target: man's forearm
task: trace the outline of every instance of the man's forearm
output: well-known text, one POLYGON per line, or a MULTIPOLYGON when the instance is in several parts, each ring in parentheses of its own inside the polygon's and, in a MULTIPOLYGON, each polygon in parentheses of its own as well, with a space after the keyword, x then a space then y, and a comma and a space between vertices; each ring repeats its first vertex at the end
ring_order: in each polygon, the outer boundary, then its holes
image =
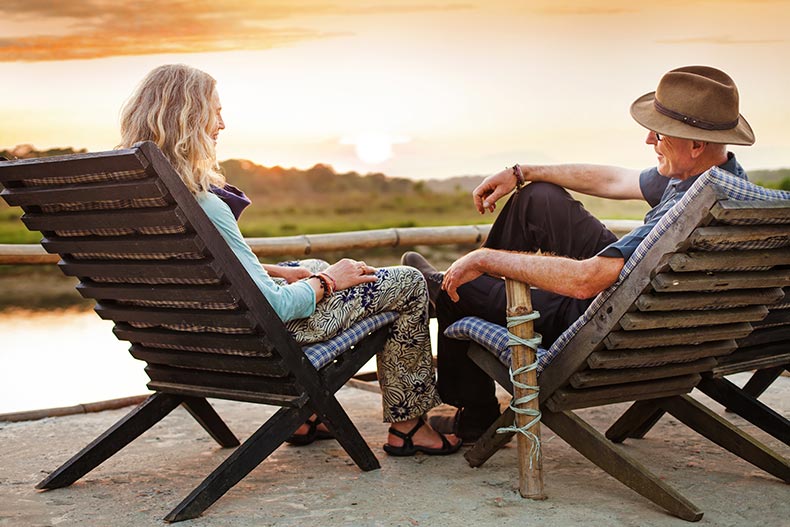
POLYGON ((539 181, 553 183, 567 189, 589 195, 614 199, 643 199, 639 185, 639 171, 615 166, 587 164, 562 164, 560 165, 520 165, 526 181, 539 181))
POLYGON ((537 288, 575 298, 590 298, 614 283, 617 279, 624 263, 622 258, 595 257, 584 260, 576 260, 563 257, 485 249, 480 249, 474 260, 480 272, 494 276, 510 278, 528 283, 537 288))

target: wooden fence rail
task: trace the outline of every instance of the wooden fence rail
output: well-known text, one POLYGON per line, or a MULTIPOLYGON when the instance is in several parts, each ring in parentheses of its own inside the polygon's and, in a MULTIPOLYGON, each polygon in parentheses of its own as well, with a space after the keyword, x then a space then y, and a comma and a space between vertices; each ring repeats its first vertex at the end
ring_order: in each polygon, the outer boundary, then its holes
MULTIPOLYGON (((481 242, 487 236, 490 229, 489 223, 479 225, 383 229, 322 234, 315 234, 279 237, 255 238, 246 238, 254 253, 260 257, 281 256, 285 255, 302 256, 325 252, 384 247, 404 247, 420 245, 476 244, 481 242)), ((0 244, 0 265, 52 264, 58 262, 60 256, 48 254, 39 244, 0 244)), ((603 220, 604 224, 619 237, 642 223, 635 220, 603 220)))

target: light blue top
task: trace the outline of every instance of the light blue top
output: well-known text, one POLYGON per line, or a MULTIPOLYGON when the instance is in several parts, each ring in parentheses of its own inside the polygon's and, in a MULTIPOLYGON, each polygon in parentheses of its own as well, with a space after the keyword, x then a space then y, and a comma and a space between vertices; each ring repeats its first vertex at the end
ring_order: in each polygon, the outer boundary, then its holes
POLYGON ((230 247, 278 315, 285 322, 295 319, 310 317, 315 310, 315 294, 311 286, 306 281, 298 281, 285 286, 281 286, 275 283, 263 267, 244 239, 238 227, 236 220, 229 207, 215 194, 208 192, 197 194, 197 200, 209 218, 215 225, 230 247))

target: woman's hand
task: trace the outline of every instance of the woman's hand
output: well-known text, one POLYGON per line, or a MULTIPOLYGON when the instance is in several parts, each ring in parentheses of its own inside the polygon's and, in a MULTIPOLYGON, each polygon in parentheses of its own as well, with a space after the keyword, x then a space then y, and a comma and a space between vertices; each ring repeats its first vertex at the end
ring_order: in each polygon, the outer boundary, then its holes
POLYGON ((500 172, 485 178, 481 184, 473 190, 473 198, 475 206, 480 214, 484 214, 487 210, 493 214, 496 207, 496 201, 514 190, 516 186, 516 179, 511 168, 507 168, 500 172))
POLYGON ((299 266, 295 267, 278 265, 267 265, 269 264, 263 266, 266 269, 270 276, 275 277, 283 278, 289 283, 293 283, 313 275, 307 268, 299 266))
POLYGON ((336 290, 343 290, 367 282, 373 282, 377 280, 375 273, 376 269, 360 261, 344 258, 327 268, 324 272, 336 281, 336 290))

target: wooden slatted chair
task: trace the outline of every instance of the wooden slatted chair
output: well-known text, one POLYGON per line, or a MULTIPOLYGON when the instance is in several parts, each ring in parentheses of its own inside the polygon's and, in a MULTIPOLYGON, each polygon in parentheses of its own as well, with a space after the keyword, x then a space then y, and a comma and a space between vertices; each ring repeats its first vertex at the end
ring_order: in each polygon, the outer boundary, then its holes
MULTIPOLYGON (((781 294, 777 291, 772 292, 781 298, 778 303, 768 306, 768 314, 763 320, 752 322, 753 331, 748 335, 735 341, 737 349, 729 355, 717 357, 715 366, 709 371, 702 373, 702 378, 696 388, 754 425, 790 446, 790 420, 757 399, 790 365, 790 288, 785 287, 781 294), (756 371, 742 389, 726 378, 729 374, 756 371)), ((662 409, 638 402, 607 430, 606 436, 617 443, 629 438, 643 438, 665 413, 662 409)), ((790 244, 790 233, 785 232, 785 244, 790 244)), ((744 297, 750 293, 746 290, 744 297)))
MULTIPOLYGON (((587 310, 547 351, 538 353, 541 421, 580 453, 621 482, 678 517, 696 522, 704 513, 622 449, 613 444, 574 413, 576 409, 633 401, 639 418, 663 410, 730 451, 783 480, 790 481, 789 461, 686 395, 753 334, 753 326, 767 319, 770 307, 784 298, 783 287, 790 285, 790 193, 764 190, 715 168, 702 176, 651 232, 627 263, 617 283, 599 295, 587 310)), ((464 319, 447 328, 446 336, 471 340, 469 354, 482 369, 512 393, 506 365, 510 363, 506 329, 478 319, 464 319)), ((481 465, 513 436, 496 433, 496 429, 513 423, 513 413, 509 408, 465 456, 472 467, 481 465)))
POLYGON ((36 486, 43 490, 68 486, 120 450, 182 404, 222 447, 235 447, 240 443, 207 401, 207 397, 273 405, 282 407, 197 486, 164 520, 178 521, 198 516, 280 446, 313 412, 319 415, 361 470, 379 469, 379 463, 333 394, 382 347, 396 313, 385 313, 366 319, 332 340, 301 349, 207 216, 154 143, 146 142, 126 150, 26 160, 0 162, 2 197, 11 205, 21 206, 25 213, 22 220, 29 229, 42 231, 45 250, 61 255, 60 268, 66 275, 79 277, 79 294, 97 301, 95 309, 101 318, 115 321, 114 335, 131 343, 130 354, 147 363, 148 385, 154 394, 36 486))

